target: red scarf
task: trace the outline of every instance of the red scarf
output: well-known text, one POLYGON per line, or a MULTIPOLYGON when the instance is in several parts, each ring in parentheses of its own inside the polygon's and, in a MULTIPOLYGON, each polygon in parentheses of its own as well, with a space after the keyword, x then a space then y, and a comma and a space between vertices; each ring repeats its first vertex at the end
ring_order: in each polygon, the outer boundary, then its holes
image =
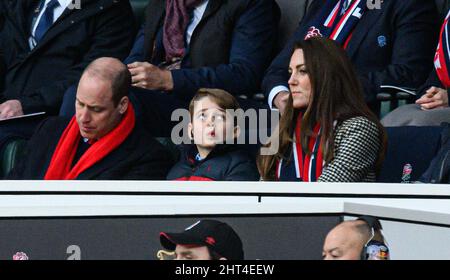
MULTIPOLYGON (((278 161, 276 169, 276 176, 277 180, 289 177, 289 175, 285 176, 283 169, 287 169, 290 167, 295 170, 296 178, 304 182, 316 182, 322 173, 323 167, 323 150, 320 141, 320 125, 318 122, 314 128, 314 136, 309 139, 308 149, 310 153, 305 155, 303 152, 302 146, 300 142, 301 124, 303 114, 299 113, 296 124, 293 140, 293 145, 292 150, 294 165, 283 166, 283 161, 278 161)), ((295 173, 290 170, 286 170, 286 173, 295 173)))
POLYGON ((449 32, 448 27, 449 29, 450 17, 450 12, 449 12, 442 26, 440 34, 440 38, 438 46, 436 52, 434 61, 436 72, 441 82, 445 88, 450 88, 450 75, 449 71, 450 63, 450 47, 448 41, 450 37, 448 33, 449 32))
POLYGON ((64 131, 60 139, 53 155, 45 176, 44 180, 71 180, 75 179, 83 172, 104 158, 125 141, 135 127, 135 116, 133 107, 130 103, 124 117, 119 124, 119 125, 92 145, 81 157, 77 163, 72 168, 72 163, 76 153, 81 136, 79 126, 74 116, 67 127, 64 131))

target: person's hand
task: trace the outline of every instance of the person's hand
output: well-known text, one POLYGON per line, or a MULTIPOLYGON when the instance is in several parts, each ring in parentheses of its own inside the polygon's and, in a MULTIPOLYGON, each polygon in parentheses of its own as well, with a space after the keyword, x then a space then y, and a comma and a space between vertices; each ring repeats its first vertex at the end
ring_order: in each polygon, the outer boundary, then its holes
POLYGON ((0 119, 7 119, 13 117, 21 116, 23 115, 23 111, 22 106, 19 100, 8 100, 0 105, 0 119))
POLYGON ((431 87, 431 88, 427 90, 425 94, 419 99, 416 102, 416 104, 420 105, 422 109, 426 110, 438 108, 448 107, 448 91, 441 88, 435 87, 431 87))
POLYGON ((280 91, 275 97, 273 101, 273 105, 280 111, 280 114, 283 114, 285 110, 289 96, 289 92, 287 91, 280 91))
POLYGON ((136 62, 127 65, 130 72, 132 76, 132 86, 152 90, 164 90, 169 91, 173 89, 173 81, 172 77, 171 72, 167 70, 163 70, 158 67, 147 62, 136 62))

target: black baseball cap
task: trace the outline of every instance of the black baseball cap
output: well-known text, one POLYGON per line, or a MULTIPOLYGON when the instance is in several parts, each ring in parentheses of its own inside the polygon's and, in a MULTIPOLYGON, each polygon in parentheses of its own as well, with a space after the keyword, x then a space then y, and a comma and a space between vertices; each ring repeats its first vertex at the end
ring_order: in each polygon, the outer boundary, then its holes
POLYGON ((227 224, 216 220, 201 220, 186 228, 182 233, 172 233, 160 232, 160 243, 165 249, 173 251, 176 247, 176 245, 193 245, 206 246, 222 257, 226 258, 228 260, 244 260, 244 255, 242 241, 235 231, 227 224))

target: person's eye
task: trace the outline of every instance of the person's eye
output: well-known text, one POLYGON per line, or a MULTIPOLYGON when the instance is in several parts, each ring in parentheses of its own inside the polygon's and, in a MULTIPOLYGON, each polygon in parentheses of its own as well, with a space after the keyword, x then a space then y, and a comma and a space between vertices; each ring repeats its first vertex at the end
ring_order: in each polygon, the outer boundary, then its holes
POLYGON ((300 72, 300 74, 304 75, 308 74, 308 71, 304 69, 302 69, 298 72, 300 72))
POLYGON ((94 107, 92 110, 97 113, 99 113, 103 110, 100 108, 94 107))
POLYGON ((202 120, 206 119, 206 117, 204 113, 202 113, 198 115, 198 119, 202 120))
POLYGON ((216 120, 223 121, 225 118, 225 116, 223 115, 216 115, 215 118, 216 120))

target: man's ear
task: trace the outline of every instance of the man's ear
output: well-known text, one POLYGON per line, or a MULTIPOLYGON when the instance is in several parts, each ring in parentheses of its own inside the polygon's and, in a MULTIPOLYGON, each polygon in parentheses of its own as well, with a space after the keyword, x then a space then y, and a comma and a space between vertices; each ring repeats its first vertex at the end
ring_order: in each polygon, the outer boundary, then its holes
POLYGON ((119 113, 123 115, 127 111, 129 103, 129 98, 126 96, 124 96, 120 101, 118 106, 119 108, 119 113))

